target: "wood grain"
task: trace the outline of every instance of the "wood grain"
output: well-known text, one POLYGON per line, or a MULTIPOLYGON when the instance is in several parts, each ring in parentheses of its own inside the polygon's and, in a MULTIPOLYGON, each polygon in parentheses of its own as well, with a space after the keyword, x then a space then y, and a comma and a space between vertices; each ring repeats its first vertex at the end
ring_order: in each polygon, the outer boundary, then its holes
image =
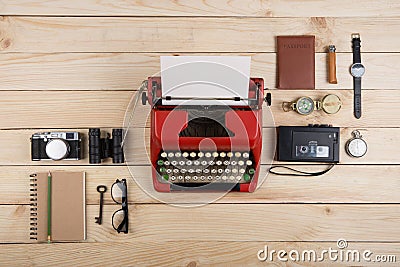
MULTIPOLYGON (((156 241, 149 241, 143 242, 139 241, 134 243, 126 242, 86 243, 62 244, 20 244, 1 246, 2 256, 1 262, 8 266, 25 266, 29 265, 40 266, 75 266, 114 265, 117 257, 118 265, 125 266, 224 266, 264 266, 269 263, 278 266, 286 266, 290 263, 296 266, 322 266, 321 262, 280 262, 274 254, 274 260, 258 261, 257 253, 267 245, 269 250, 283 250, 287 251, 296 250, 301 254, 304 250, 315 250, 319 257, 322 250, 331 248, 337 250, 337 242, 244 242, 218 242, 170 241, 166 242, 156 241)), ((399 243, 376 243, 350 242, 347 250, 359 250, 361 254, 366 250, 372 251, 371 259, 376 259, 376 255, 395 255, 398 262, 400 256, 399 243)), ((376 266, 377 263, 364 261, 361 256, 361 262, 351 262, 330 261, 326 254, 326 261, 322 264, 353 264, 365 266, 376 266)), ((393 263, 381 263, 385 266, 397 266, 393 263)))
MULTIPOLYGON (((400 146, 400 140, 397 138, 400 134, 400 128, 371 128, 359 129, 364 139, 368 144, 368 152, 363 158, 353 158, 347 155, 345 148, 345 144, 352 136, 352 132, 357 128, 341 128, 340 155, 340 163, 345 164, 400 164, 400 153, 398 149, 400 146)), ((0 143, 3 153, 0 153, 0 165, 82 165, 89 165, 88 144, 87 136, 88 134, 88 129, 72 129, 82 134, 82 143, 83 159, 78 161, 49 161, 45 160, 39 161, 31 161, 31 154, 30 139, 33 133, 48 131, 70 131, 65 129, 33 129, 29 130, 6 130, 0 131, 0 143)), ((149 160, 147 155, 150 153, 150 129, 135 128, 130 131, 128 137, 133 142, 125 144, 126 159, 129 165, 149 165, 149 160)), ((275 128, 263 128, 263 144, 264 148, 261 160, 261 164, 270 164, 274 153, 273 149, 276 147, 275 140, 275 128)), ((108 128, 102 128, 102 133, 105 137, 106 132, 110 133, 113 131, 108 128)), ((111 164, 115 166, 110 159, 104 159, 103 164, 107 165, 111 164)), ((279 164, 276 160, 274 163, 279 164)))
MULTIPOLYGON (((98 215, 98 206, 87 205, 87 242, 129 242, 161 240, 166 241, 235 241, 335 241, 339 238, 344 238, 349 241, 400 242, 400 233, 397 229, 400 222, 399 214, 400 210, 400 205, 370 205, 300 204, 264 205, 252 204, 216 204, 193 208, 186 208, 155 204, 139 205, 129 205, 129 234, 119 234, 111 227, 111 217, 114 211, 121 207, 116 205, 105 205, 103 212, 103 222, 101 226, 95 223, 94 217, 98 215)), ((0 231, 0 241, 5 242, 29 242, 29 205, 1 205, 0 213, 8 216, 0 216, 0 221, 7 231, 0 231)))
MULTIPOLYGON (((400 166, 385 165, 373 166, 362 165, 358 166, 348 165, 340 165, 334 167, 331 171, 321 177, 299 177, 268 175, 265 181, 256 192, 250 194, 244 193, 232 192, 217 200, 217 203, 241 203, 245 204, 256 203, 262 204, 283 203, 400 203, 400 196, 397 192, 400 184, 399 176, 400 172, 400 166)), ((128 199, 130 203, 160 203, 159 199, 173 203, 189 202, 194 203, 202 203, 201 194, 181 193, 156 193, 152 185, 151 170, 149 166, 139 166, 129 169, 125 166, 90 166, 0 166, 0 204, 29 204, 29 175, 36 172, 43 172, 59 170, 72 171, 86 171, 86 200, 88 204, 98 206, 99 200, 99 194, 96 190, 98 185, 103 184, 110 188, 115 179, 127 178, 128 184, 128 199), (136 181, 141 181, 139 186, 136 181), (146 185, 146 191, 142 190, 146 185), (131 173, 135 176, 133 180, 131 173)), ((296 165, 295 168, 307 171, 316 171, 323 170, 326 166, 304 166, 296 165)), ((104 199, 105 203, 109 204, 114 203, 111 198, 110 192, 106 192, 104 199)), ((267 173, 267 166, 261 166, 262 173, 267 173)))
MULTIPOLYGON (((194 53, 66 53, 44 54, 18 53, 0 53, 0 90, 133 90, 139 88, 143 80, 150 76, 157 75, 160 70, 160 61, 159 56, 168 55, 203 55, 194 53)), ((363 53, 362 59, 367 69, 362 81, 363 89, 399 89, 398 76, 397 70, 400 69, 400 53, 363 53)), ((348 53, 337 53, 337 72, 338 84, 329 84, 327 80, 327 53, 316 53, 316 89, 353 89, 352 77, 349 72, 349 67, 352 63, 352 55, 348 53)), ((251 77, 264 77, 265 87, 272 89, 276 87, 276 53, 220 53, 211 55, 243 55, 252 57, 251 68, 251 77)))
MULTIPOLYGON (((124 116, 130 100, 135 92, 122 91, 0 91, 0 113, 4 117, 0 122, 0 129, 49 128, 77 128, 100 127, 119 128, 123 126, 124 116)), ((269 127, 274 125, 270 115, 273 114, 275 125, 332 124, 339 127, 400 127, 399 112, 400 90, 365 90, 362 96, 363 114, 360 120, 353 118, 353 90, 328 90, 324 91, 312 90, 271 90, 273 103, 270 109, 264 105, 264 125, 269 127), (327 94, 336 94, 342 99, 343 107, 337 114, 329 115, 321 111, 317 111, 307 116, 302 116, 295 112, 282 112, 282 101, 293 101, 302 96, 309 96, 316 99, 320 99, 327 94)), ((145 127, 150 109, 149 105, 143 106, 139 103, 132 127, 145 127)))
POLYGON ((400 32, 400 18, 326 18, 322 17, 302 18, 172 18, 165 17, 149 18, 109 18, 63 17, 19 17, 3 16, 0 21, 0 52, 42 52, 46 53, 57 52, 275 52, 275 36, 280 35, 294 35, 309 34, 316 35, 316 51, 321 52, 326 51, 326 46, 333 43, 339 52, 351 52, 351 34, 355 32, 362 33, 363 46, 362 52, 399 52, 399 48, 396 34, 387 34, 387 32, 400 32), (376 40, 385 40, 385 42, 376 42, 376 40), (229 42, 225 39, 229 36, 229 42))
POLYGON ((285 0, 239 0, 229 1, 213 0, 197 1, 193 0, 169 1, 136 0, 132 1, 116 0, 111 3, 107 1, 97 1, 93 0, 79 1, 54 0, 50 2, 39 0, 22 0, 17 1, 9 0, 2 0, 0 3, 0 14, 5 15, 42 15, 61 16, 65 15, 72 16, 226 16, 267 17, 355 17, 359 16, 382 17, 386 17, 397 16, 400 11, 400 4, 395 0, 364 1, 362 5, 355 2, 343 0, 338 0, 333 3, 321 0, 309 2, 305 2, 285 0))

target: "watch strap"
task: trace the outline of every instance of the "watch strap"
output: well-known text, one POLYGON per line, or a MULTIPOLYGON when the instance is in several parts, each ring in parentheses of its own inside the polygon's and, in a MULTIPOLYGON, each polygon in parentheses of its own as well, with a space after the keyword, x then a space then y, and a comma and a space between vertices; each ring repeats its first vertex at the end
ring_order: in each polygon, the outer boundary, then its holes
POLYGON ((355 77, 353 78, 354 86, 354 115, 358 120, 361 116, 361 77, 355 77))
POLYGON ((361 49, 360 51, 361 44, 360 46, 361 41, 359 37, 358 38, 354 38, 352 39, 353 57, 353 63, 361 63, 361 49))

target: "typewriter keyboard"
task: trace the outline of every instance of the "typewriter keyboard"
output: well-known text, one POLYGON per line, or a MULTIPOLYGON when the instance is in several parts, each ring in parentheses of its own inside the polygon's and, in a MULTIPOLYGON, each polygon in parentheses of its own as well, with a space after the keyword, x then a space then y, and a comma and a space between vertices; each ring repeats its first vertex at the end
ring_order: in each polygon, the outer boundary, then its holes
POLYGON ((163 151, 160 154, 156 163, 157 172, 159 173, 159 178, 165 182, 176 183, 209 183, 213 182, 226 183, 249 183, 253 177, 255 172, 255 163, 251 152, 238 152, 210 151, 206 152, 192 151, 171 152, 163 151))

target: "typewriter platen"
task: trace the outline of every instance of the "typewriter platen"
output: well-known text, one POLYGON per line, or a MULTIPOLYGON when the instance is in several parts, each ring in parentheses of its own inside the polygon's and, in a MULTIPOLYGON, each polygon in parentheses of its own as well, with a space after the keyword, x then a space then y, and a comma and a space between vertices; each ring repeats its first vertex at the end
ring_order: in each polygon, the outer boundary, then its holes
MULTIPOLYGON (((256 189, 259 173, 262 144, 262 105, 264 101, 264 80, 260 78, 250 78, 247 105, 230 106, 222 105, 169 105, 168 101, 173 100, 167 96, 162 98, 160 77, 149 77, 147 83, 147 93, 142 94, 142 105, 148 102, 151 106, 151 128, 150 153, 152 168, 152 176, 154 187, 158 192, 164 192, 188 190, 231 191, 252 192, 256 189)), ((242 99, 233 97, 236 102, 242 99)))

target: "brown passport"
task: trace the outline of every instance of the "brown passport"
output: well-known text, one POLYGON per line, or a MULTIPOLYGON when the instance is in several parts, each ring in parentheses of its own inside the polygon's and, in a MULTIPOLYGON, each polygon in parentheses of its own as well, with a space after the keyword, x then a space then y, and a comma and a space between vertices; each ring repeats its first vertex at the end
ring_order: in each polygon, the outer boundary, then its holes
POLYGON ((315 36, 304 35, 302 36, 277 36, 277 54, 278 76, 278 89, 315 89, 315 36))
MULTIPOLYGON (((51 172, 51 237, 51 241, 80 241, 86 239, 85 200, 85 172, 63 172, 51 172)), ((47 240, 47 224, 48 212, 47 208, 48 204, 47 200, 48 192, 48 173, 31 174, 31 192, 35 192, 31 197, 31 219, 30 235, 32 239, 42 242, 47 240)))

